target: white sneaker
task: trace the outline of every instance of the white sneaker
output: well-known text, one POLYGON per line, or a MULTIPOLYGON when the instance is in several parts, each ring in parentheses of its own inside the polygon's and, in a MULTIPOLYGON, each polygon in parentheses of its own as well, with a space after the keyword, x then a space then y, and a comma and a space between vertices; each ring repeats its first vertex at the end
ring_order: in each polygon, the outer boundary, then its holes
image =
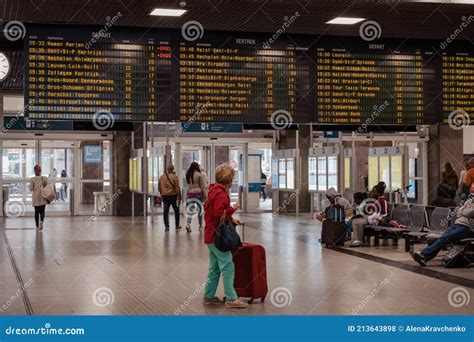
POLYGON ((199 226, 199 231, 203 231, 204 229, 202 225, 199 226))
POLYGON ((40 221, 38 229, 41 231, 43 230, 43 221, 40 221))

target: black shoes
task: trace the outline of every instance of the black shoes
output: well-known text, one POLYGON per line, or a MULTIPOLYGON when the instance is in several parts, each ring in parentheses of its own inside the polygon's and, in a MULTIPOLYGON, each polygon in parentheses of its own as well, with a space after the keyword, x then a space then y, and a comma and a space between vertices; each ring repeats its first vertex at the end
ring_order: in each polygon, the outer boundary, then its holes
POLYGON ((426 261, 423 255, 419 252, 414 252, 410 253, 413 259, 421 266, 426 266, 426 261))

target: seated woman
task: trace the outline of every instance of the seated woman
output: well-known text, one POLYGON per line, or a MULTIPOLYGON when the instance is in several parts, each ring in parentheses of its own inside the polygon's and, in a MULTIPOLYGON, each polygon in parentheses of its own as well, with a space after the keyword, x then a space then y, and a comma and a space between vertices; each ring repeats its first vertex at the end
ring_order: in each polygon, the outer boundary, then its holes
POLYGON ((372 189, 369 198, 370 202, 366 201, 361 204, 363 206, 359 208, 359 210, 362 216, 358 216, 352 220, 353 237, 350 247, 358 247, 363 246, 364 236, 364 226, 368 224, 376 224, 382 222, 387 215, 388 209, 388 204, 384 196, 385 188, 385 183, 381 182, 372 189), (369 209, 367 203, 374 203, 372 209, 369 209))
POLYGON ((422 266, 426 266, 427 262, 436 257, 436 256, 448 243, 455 243, 463 239, 474 238, 474 204, 472 199, 469 199, 462 207, 456 208, 456 217, 455 224, 447 229, 433 244, 427 247, 422 250, 410 253, 414 260, 422 266))

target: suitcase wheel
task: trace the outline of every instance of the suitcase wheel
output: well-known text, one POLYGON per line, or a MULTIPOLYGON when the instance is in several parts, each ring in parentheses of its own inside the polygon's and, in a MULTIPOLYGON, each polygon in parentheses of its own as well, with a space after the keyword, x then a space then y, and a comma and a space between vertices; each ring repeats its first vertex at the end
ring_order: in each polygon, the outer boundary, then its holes
POLYGON ((255 298, 251 298, 248 300, 248 304, 252 304, 254 299, 255 298))
POLYGON ((265 298, 264 296, 261 300, 261 303, 264 303, 265 299, 265 298))

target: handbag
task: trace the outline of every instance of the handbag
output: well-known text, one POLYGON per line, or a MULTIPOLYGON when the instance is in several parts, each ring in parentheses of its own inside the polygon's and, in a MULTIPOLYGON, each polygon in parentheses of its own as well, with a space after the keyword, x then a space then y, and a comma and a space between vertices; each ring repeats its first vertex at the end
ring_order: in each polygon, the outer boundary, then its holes
POLYGON ((43 182, 41 190, 42 197, 48 202, 48 204, 52 202, 55 198, 55 192, 51 183, 48 183, 46 180, 46 185, 44 185, 45 181, 43 177, 43 182))
POLYGON ((214 243, 217 249, 224 252, 230 251, 234 249, 243 246, 239 235, 237 232, 235 224, 229 220, 225 220, 225 213, 216 231, 216 235, 214 243))

